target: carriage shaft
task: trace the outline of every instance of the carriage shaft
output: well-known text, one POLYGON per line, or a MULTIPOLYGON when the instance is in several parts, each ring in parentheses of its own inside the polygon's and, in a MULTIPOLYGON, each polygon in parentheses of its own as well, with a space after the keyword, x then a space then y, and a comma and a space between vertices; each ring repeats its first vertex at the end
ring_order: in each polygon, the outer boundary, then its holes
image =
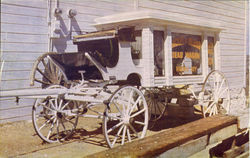
POLYGON ((0 98, 14 97, 33 98, 35 99, 40 98, 45 98, 49 96, 53 98, 55 98, 59 96, 60 95, 64 95, 63 98, 67 100, 78 101, 86 102, 99 103, 103 103, 103 101, 108 99, 109 96, 104 96, 101 98, 97 98, 95 93, 94 95, 93 92, 89 93, 89 94, 85 92, 80 93, 80 91, 79 90, 71 89, 62 89, 56 88, 54 89, 31 89, 23 90, 5 91, 1 91, 0 94, 0 98))
POLYGON ((35 89, 19 90, 4 91, 0 91, 0 98, 9 97, 15 97, 32 96, 41 96, 45 95, 43 96, 55 95, 67 93, 69 92, 69 89, 60 89, 56 88, 54 89, 35 89))
POLYGON ((89 95, 80 96, 72 94, 66 94, 64 97, 64 99, 68 100, 77 101, 87 102, 96 103, 104 103, 102 102, 108 98, 102 99, 97 99, 96 97, 89 95))

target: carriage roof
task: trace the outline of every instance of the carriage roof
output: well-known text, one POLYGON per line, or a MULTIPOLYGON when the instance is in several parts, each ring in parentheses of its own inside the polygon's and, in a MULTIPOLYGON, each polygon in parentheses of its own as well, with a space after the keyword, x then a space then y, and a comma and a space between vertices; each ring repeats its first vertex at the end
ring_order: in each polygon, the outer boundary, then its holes
POLYGON ((73 42, 75 43, 79 42, 88 41, 97 40, 106 39, 115 38, 117 33, 117 31, 115 30, 109 30, 107 31, 102 31, 94 32, 86 34, 74 36, 73 42))
MULTIPOLYGON (((73 42, 76 43, 80 42, 98 40, 105 39, 109 39, 117 37, 120 32, 117 32, 120 30, 125 28, 129 28, 139 26, 141 27, 146 26, 153 26, 151 25, 158 26, 166 25, 173 26, 179 26, 188 28, 192 28, 202 30, 209 30, 214 32, 218 32, 222 30, 223 26, 222 27, 220 23, 213 21, 208 21, 203 19, 195 18, 186 18, 169 15, 162 14, 162 13, 146 11, 137 11, 133 12, 126 12, 108 16, 102 17, 95 19, 96 24, 94 24, 98 31, 94 32, 88 33, 81 35, 74 36, 73 42)), ((127 33, 131 33, 133 32, 129 32, 127 33)))
POLYGON ((176 26, 181 25, 181 27, 189 27, 199 29, 211 30, 216 31, 220 31, 224 28, 221 24, 216 21, 209 20, 205 20, 201 18, 188 18, 181 16, 175 16, 158 12, 148 11, 136 11, 132 12, 127 12, 111 15, 98 18, 95 19, 96 24, 94 26, 99 30, 104 30, 131 26, 146 25, 154 25, 158 26, 165 25, 169 25, 176 26))

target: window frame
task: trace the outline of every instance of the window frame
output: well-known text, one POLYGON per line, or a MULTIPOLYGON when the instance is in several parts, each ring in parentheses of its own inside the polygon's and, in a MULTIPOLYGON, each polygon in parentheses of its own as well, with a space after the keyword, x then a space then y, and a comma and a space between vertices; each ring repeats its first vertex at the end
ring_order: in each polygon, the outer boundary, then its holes
POLYGON ((205 30, 201 30, 186 28, 185 27, 181 28, 174 27, 168 26, 165 31, 166 31, 165 46, 165 76, 167 80, 167 85, 188 84, 203 83, 204 80, 208 74, 208 37, 213 37, 214 39, 214 65, 215 69, 220 69, 219 50, 219 43, 220 45, 219 38, 219 33, 205 30), (201 37, 201 66, 202 71, 201 75, 178 76, 173 76, 172 49, 172 33, 181 33, 193 35, 200 35, 201 37))

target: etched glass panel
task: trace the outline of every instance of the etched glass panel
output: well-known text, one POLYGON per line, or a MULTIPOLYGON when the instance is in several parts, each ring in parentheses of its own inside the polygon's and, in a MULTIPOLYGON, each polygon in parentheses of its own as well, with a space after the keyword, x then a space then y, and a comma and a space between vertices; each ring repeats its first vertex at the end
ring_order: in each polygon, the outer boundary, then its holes
POLYGON ((154 75, 157 76, 164 76, 164 31, 155 31, 153 32, 154 42, 154 75))
POLYGON ((214 58, 214 37, 208 37, 208 72, 210 72, 215 69, 214 58))
POLYGON ((202 74, 201 61, 201 46, 202 40, 201 36, 197 35, 193 35, 180 33, 172 33, 172 53, 173 71, 173 75, 176 76, 181 76, 196 75, 200 75, 202 74))

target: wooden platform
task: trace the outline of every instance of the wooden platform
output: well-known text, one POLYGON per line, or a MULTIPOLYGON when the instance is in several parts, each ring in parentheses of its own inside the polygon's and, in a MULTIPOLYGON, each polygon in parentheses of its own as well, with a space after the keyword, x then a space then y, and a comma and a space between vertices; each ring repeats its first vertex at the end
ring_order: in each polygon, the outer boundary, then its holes
POLYGON ((202 119, 174 128, 163 131, 158 134, 128 143, 122 146, 114 147, 116 148, 111 149, 88 156, 89 157, 147 157, 160 156, 165 157, 167 154, 171 157, 182 156, 186 157, 195 152, 197 152, 193 150, 201 150, 206 147, 206 145, 220 141, 230 137, 237 133, 237 118, 233 116, 216 115, 218 116, 214 116, 202 119), (183 155, 183 149, 180 147, 184 147, 187 149, 193 151, 188 151, 189 155, 183 155), (180 154, 170 156, 171 152, 173 154, 180 154))

